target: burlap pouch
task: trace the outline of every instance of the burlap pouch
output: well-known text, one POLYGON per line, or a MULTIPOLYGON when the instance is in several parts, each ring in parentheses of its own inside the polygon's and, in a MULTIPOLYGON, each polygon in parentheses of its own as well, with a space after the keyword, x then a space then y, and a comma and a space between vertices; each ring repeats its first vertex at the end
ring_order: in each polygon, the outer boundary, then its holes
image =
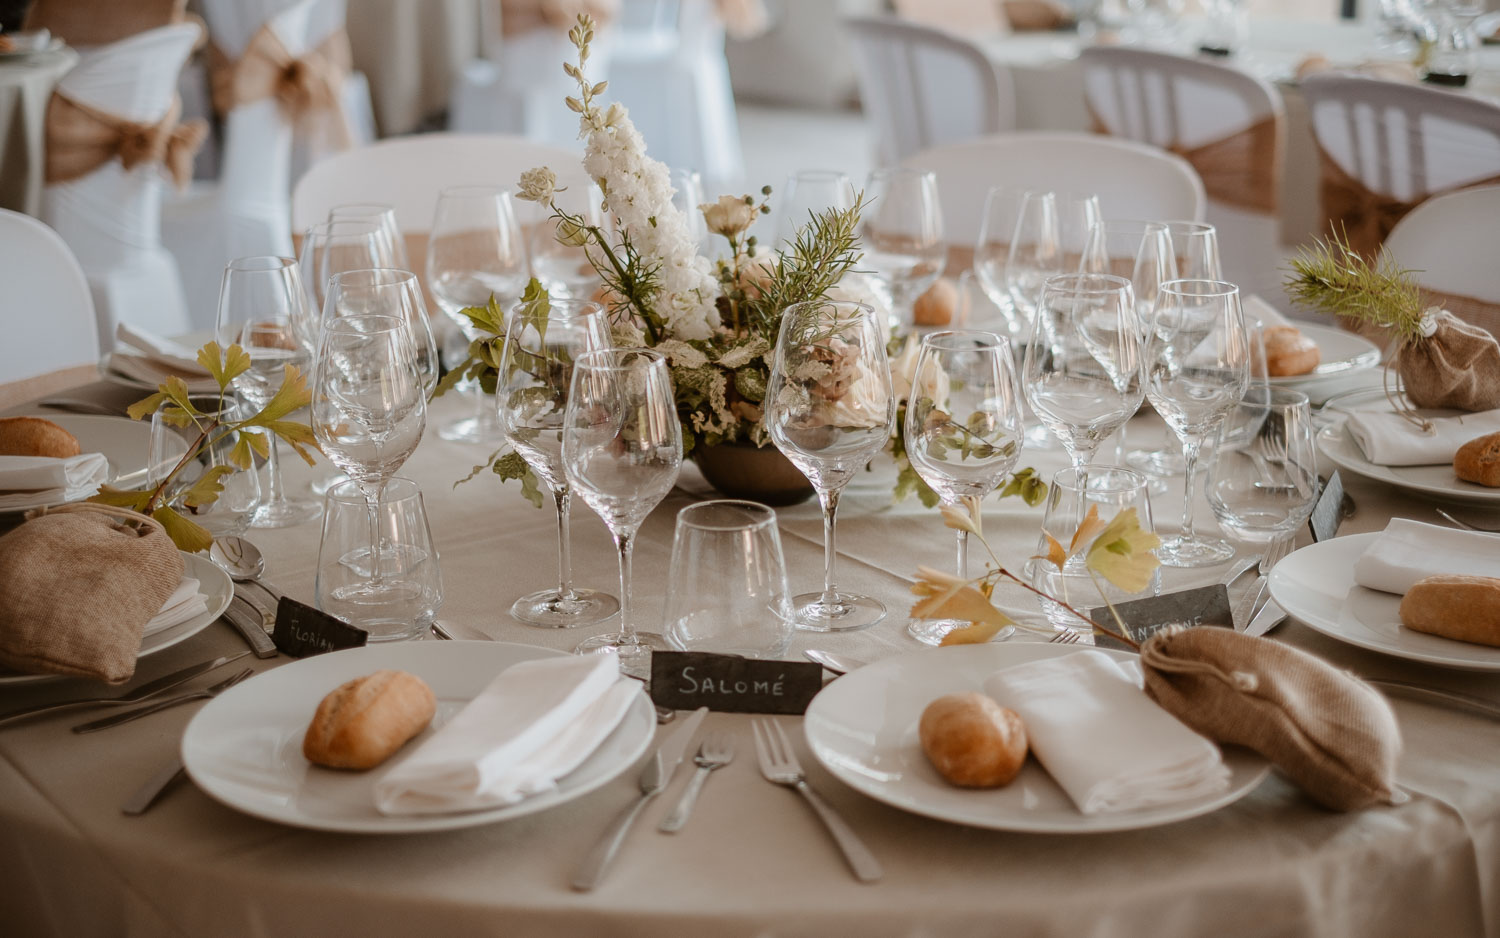
POLYGON ((1418 407, 1453 408, 1474 412, 1500 408, 1500 343, 1484 328, 1464 321, 1446 310, 1432 308, 1423 313, 1423 336, 1399 348, 1395 354, 1394 366, 1401 376, 1407 397, 1418 407))
POLYGON ((1272 640, 1247 636, 1229 629, 1204 627, 1157 633, 1140 650, 1146 692, 1163 707, 1199 733, 1219 743, 1241 745, 1260 753, 1324 806, 1338 810, 1353 810, 1380 803, 1399 803, 1407 797, 1395 786, 1394 773, 1402 742, 1394 714, 1384 697, 1365 683, 1315 657, 1272 640))
POLYGON ((0 666, 26 673, 48 673, 87 677, 118 684, 133 675, 144 628, 180 584, 185 563, 160 522, 126 509, 91 503, 76 503, 30 513, 24 524, 0 538, 0 666))

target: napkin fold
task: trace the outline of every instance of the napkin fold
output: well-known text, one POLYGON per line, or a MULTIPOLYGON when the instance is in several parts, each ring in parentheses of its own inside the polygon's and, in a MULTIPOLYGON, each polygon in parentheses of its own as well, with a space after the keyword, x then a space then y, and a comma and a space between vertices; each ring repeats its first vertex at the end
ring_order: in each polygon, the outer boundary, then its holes
POLYGON ((1099 651, 1081 651, 1006 668, 984 681, 984 692, 1022 717, 1033 753, 1085 815, 1119 813, 1196 799, 1227 790, 1230 774, 1216 745, 1196 733, 1149 699, 1134 678, 1109 656, 1099 651))
POLYGON ((558 780, 581 764, 617 726, 640 691, 637 682, 620 676, 616 658, 610 654, 550 658, 519 663, 503 671, 472 701, 374 785, 376 809, 387 815, 436 814, 500 807, 555 788, 558 780))
POLYGON ((1386 466, 1407 466, 1448 464, 1452 462, 1457 451, 1464 443, 1481 436, 1500 431, 1500 409, 1431 420, 1433 433, 1427 433, 1410 421, 1393 412, 1382 410, 1355 411, 1348 418, 1345 425, 1350 436, 1371 463, 1386 466))
POLYGON ((42 499, 53 502, 76 501, 93 494, 109 476, 109 463, 102 453, 86 453, 66 458, 19 456, 0 456, 0 510, 31 505, 42 499))
POLYGON ((1453 529, 1405 519, 1396 518, 1391 521, 1355 564, 1355 583, 1370 589, 1403 595, 1418 581, 1432 575, 1445 574, 1500 577, 1500 553, 1494 535, 1453 529))
POLYGON ((184 576, 174 593, 164 602, 160 610, 144 627, 143 636, 148 636, 183 623, 205 612, 207 608, 207 601, 200 591, 200 582, 195 578, 184 576))
POLYGON ((150 361, 184 377, 209 377, 209 373, 197 360, 197 351, 181 343, 129 325, 123 322, 117 324, 116 339, 123 344, 139 351, 150 361))
POLYGON ((1263 327, 1267 328, 1294 324, 1269 303, 1257 295, 1251 294, 1243 297, 1241 305, 1244 317, 1248 320, 1258 319, 1263 327))

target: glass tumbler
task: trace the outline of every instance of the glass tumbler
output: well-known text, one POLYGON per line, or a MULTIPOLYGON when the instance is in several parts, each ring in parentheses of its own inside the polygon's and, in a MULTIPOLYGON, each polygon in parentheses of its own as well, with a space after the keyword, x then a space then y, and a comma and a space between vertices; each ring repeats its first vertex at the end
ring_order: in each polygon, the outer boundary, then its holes
POLYGON ((668 581, 664 631, 671 644, 680 650, 735 654, 755 658, 778 658, 786 652, 793 630, 792 611, 782 550, 773 509, 751 501, 719 500, 693 504, 678 512, 668 581))
POLYGON ((438 555, 434 547, 420 489, 413 480, 396 476, 387 482, 375 515, 379 534, 374 566, 371 562, 370 511, 365 495, 355 482, 344 482, 328 490, 317 567, 315 591, 318 608, 368 632, 370 642, 410 639, 426 632, 441 607, 444 593, 438 555))
POLYGON ((184 412, 170 401, 164 402, 153 415, 151 420, 149 465, 153 468, 150 484, 157 486, 177 464, 184 436, 189 444, 205 430, 209 430, 207 444, 177 476, 172 490, 165 495, 162 502, 204 528, 215 538, 245 534, 261 499, 259 476, 253 467, 242 471, 229 459, 242 434, 223 430, 218 424, 242 419, 233 395, 223 398, 221 410, 216 410, 219 401, 196 402, 201 416, 183 418, 184 412), (231 471, 220 475, 221 491, 216 499, 206 504, 187 506, 185 499, 190 489, 207 473, 224 466, 231 471))

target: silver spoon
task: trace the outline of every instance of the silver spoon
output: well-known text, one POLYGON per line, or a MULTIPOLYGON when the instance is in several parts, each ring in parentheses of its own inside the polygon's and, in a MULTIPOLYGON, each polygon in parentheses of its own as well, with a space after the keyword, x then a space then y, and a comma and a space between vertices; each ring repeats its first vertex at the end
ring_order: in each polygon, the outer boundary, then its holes
POLYGON ((234 582, 255 585, 264 591, 276 604, 284 594, 262 578, 265 568, 265 560, 260 550, 251 542, 243 537, 229 535, 215 539, 210 550, 210 560, 226 571, 234 582))

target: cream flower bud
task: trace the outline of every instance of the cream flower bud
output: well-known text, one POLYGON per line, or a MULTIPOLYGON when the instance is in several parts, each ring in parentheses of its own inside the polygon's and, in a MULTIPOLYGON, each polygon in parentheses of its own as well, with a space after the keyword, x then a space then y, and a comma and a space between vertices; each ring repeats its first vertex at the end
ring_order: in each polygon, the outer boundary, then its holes
POLYGON ((555 190, 556 178, 555 173, 549 168, 544 166, 531 169, 523 172, 520 181, 517 197, 524 200, 542 203, 550 202, 555 190))
POLYGON ((565 245, 575 247, 581 247, 587 244, 589 240, 589 235, 585 227, 565 218, 558 221, 555 234, 557 241, 565 245))

